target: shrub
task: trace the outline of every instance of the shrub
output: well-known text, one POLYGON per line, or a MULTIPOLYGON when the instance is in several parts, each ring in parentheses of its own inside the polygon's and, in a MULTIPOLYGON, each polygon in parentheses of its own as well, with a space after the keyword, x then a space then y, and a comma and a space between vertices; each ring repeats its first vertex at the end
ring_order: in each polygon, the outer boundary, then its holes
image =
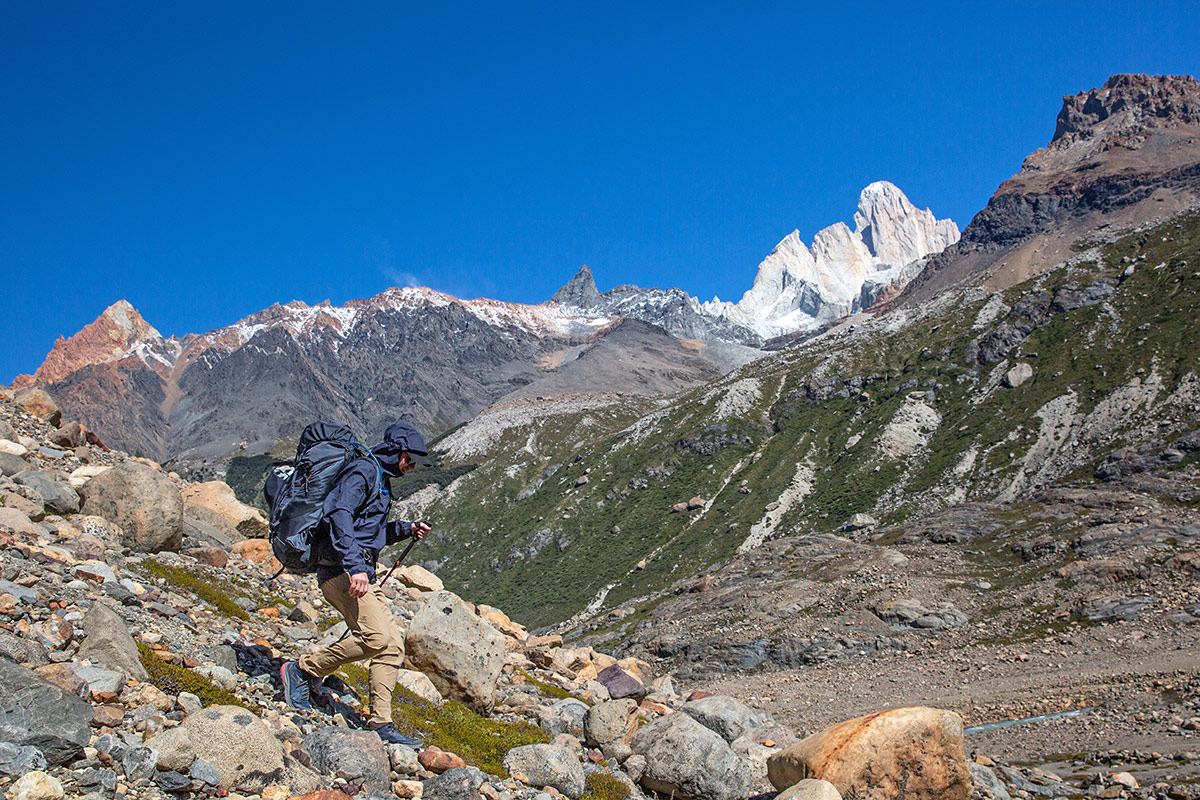
POLYGON ((141 642, 137 643, 139 659, 149 674, 149 682, 172 697, 183 691, 190 692, 199 698, 203 706, 216 705, 233 705, 242 707, 254 713, 258 712, 246 704, 233 693, 218 686, 208 678, 187 668, 167 662, 158 656, 156 652, 141 642))
POLYGON ((171 584, 191 592, 198 598, 212 605, 225 615, 249 621, 249 614, 232 600, 228 594, 209 582, 198 572, 152 560, 146 560, 142 565, 148 572, 167 581, 171 584))
POLYGON ((588 775, 586 779, 586 792, 579 800, 624 800, 629 797, 630 792, 627 786, 615 777, 602 773, 596 772, 588 775))

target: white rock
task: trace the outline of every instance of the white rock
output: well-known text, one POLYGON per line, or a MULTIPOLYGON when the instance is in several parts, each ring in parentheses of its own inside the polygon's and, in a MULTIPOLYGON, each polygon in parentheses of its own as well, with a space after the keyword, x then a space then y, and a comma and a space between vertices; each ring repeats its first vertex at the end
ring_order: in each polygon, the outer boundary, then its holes
POLYGON ((17 456, 25 456, 29 451, 24 445, 5 439, 0 439, 0 452, 8 453, 17 456))
POLYGON ((1004 385, 1010 388, 1015 388, 1021 385, 1033 377, 1033 367, 1027 363, 1022 362, 1017 364, 1006 372, 1004 379, 1004 385))
POLYGON ((92 478, 112 468, 106 465, 84 465, 73 471, 68 477, 68 481, 72 487, 79 488, 92 478))
POLYGON ((7 800, 58 800, 64 796, 64 788, 58 779, 44 772, 35 770, 24 775, 7 791, 7 800))

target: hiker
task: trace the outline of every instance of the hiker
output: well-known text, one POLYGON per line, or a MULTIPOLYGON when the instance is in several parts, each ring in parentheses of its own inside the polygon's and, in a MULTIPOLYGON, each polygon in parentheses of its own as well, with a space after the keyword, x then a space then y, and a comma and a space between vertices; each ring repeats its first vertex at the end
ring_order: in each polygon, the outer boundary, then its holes
POLYGON ((284 664, 281 670, 286 703, 293 708, 311 709, 313 700, 327 695, 322 679, 348 663, 368 659, 370 711, 367 726, 387 742, 420 747, 421 741, 402 735, 391 723, 391 699, 404 656, 404 637, 393 620, 389 601, 376 581, 376 560, 384 547, 406 538, 422 539, 431 528, 423 522, 387 521, 392 502, 387 481, 420 465, 429 466, 424 438, 407 422, 396 422, 386 430, 383 442, 370 450, 374 458, 366 456, 353 460, 337 478, 324 501, 323 516, 315 543, 318 582, 324 598, 342 615, 348 627, 347 637, 284 664))

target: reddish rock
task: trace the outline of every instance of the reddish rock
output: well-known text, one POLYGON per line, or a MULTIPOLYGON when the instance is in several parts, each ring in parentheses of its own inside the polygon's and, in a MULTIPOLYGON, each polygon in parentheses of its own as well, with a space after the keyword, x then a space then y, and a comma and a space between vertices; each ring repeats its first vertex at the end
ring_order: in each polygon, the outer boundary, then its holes
POLYGON ((686 697, 686 701, 691 701, 713 696, 711 693, 703 691, 694 691, 686 697))
POLYGON ((418 754, 418 760, 425 769, 436 774, 440 774, 450 769, 466 767, 465 761, 455 754, 441 750, 434 746, 418 754))
POLYGON ((61 411, 50 395, 40 388, 29 388, 17 393, 14 398, 14 403, 18 408, 35 417, 57 426, 61 420, 61 411))
POLYGON ((199 547, 186 550, 185 554, 194 558, 199 562, 214 567, 222 568, 227 566, 229 554, 221 548, 215 547, 199 547))
POLYGON ((67 449, 72 449, 79 446, 84 439, 84 430, 78 422, 68 422, 49 434, 49 440, 53 443, 67 449))
POLYGON ((105 703, 93 706, 93 718, 91 724, 95 727, 116 727, 120 725, 124 715, 124 708, 119 705, 105 703))
POLYGON ((352 800, 351 796, 343 792, 336 790, 318 790, 305 794, 292 796, 291 800, 352 800))
POLYGON ((232 547, 232 553, 252 563, 262 564, 273 558, 273 554, 270 542, 266 539, 247 539, 236 543, 232 547))

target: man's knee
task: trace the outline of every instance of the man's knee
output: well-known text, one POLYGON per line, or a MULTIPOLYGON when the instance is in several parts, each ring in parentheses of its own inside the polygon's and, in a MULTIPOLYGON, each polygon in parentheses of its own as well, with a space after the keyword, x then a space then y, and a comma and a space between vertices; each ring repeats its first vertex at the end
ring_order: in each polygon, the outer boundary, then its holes
POLYGON ((360 638, 362 645, 368 656, 374 657, 384 653, 392 646, 392 637, 389 631, 372 631, 363 631, 360 638))

